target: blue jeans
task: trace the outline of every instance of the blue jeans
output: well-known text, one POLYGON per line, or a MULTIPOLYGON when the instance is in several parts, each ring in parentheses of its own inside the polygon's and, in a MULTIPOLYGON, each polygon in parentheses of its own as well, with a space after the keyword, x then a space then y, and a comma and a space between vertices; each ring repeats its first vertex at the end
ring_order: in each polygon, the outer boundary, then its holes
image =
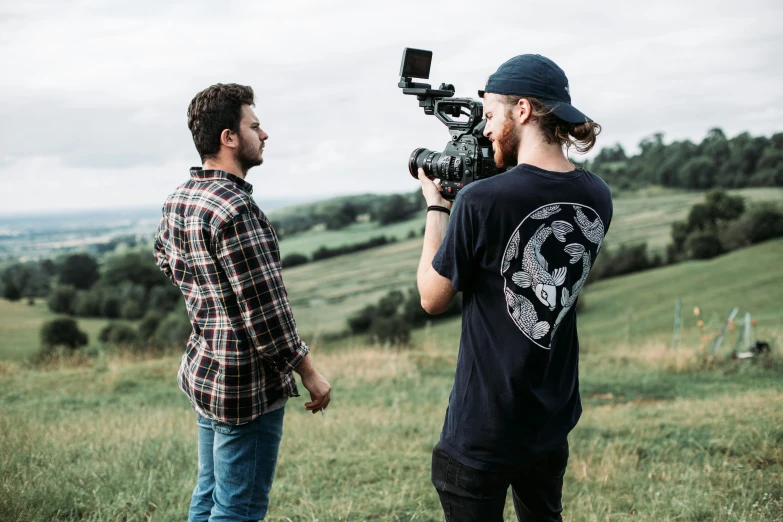
POLYGON ((264 519, 267 511, 269 494, 273 481, 283 426, 284 407, 260 416, 249 423, 241 425, 229 425, 205 418, 197 414, 198 434, 198 482, 193 494, 188 518, 189 522, 199 522, 256 521, 264 519))

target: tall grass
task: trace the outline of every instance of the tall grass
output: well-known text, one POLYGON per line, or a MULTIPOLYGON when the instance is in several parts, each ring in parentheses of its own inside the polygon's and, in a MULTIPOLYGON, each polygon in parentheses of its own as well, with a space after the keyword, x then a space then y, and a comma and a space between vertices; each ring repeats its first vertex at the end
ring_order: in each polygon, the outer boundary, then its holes
MULTIPOLYGON (((588 351, 581 360, 581 387, 586 412, 571 438, 571 455, 564 491, 566 521, 771 521, 783 518, 783 389, 780 385, 783 369, 779 355, 764 360, 730 361, 722 357, 705 366, 697 345, 685 345, 676 354, 664 344, 653 342, 636 345, 608 345, 588 351)), ((45 372, 18 368, 0 375, 0 520, 37 521, 163 521, 184 520, 196 474, 196 432, 194 416, 174 381, 178 358, 109 357, 90 365, 45 372)), ((442 521, 438 498, 429 482, 430 452, 439 435, 453 377, 456 347, 440 339, 437 329, 429 329, 407 350, 360 346, 329 352, 315 349, 314 358, 333 384, 333 402, 324 417, 304 412, 302 399, 292 399, 287 407, 283 441, 268 521, 442 521)), ((766 334, 779 346, 782 332, 769 330, 766 334)), ((515 520, 509 501, 505 520, 515 520)))

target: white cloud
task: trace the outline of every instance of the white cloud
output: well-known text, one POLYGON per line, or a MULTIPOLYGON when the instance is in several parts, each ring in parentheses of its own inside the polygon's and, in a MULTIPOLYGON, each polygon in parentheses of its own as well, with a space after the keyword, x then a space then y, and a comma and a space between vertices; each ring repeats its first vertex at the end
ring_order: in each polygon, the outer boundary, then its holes
POLYGON ((198 161, 185 121, 186 108, 194 93, 217 81, 251 84, 257 93, 257 113, 269 136, 265 164, 249 173, 258 197, 318 197, 342 193, 412 191, 418 184, 407 173, 407 157, 416 146, 440 150, 449 138, 445 127, 433 117, 424 115, 413 97, 403 96, 396 85, 403 46, 434 50, 431 84, 454 83, 458 95, 472 97, 499 64, 518 53, 536 52, 553 58, 569 75, 574 104, 604 126, 599 146, 620 142, 631 151, 643 136, 662 130, 669 139, 700 140, 711 126, 722 126, 730 136, 746 130, 761 135, 783 130, 781 83, 783 43, 777 27, 783 8, 778 2, 659 2, 652 4, 561 2, 545 5, 535 2, 423 2, 407 0, 387 4, 353 1, 241 2, 78 1, 18 3, 0 8, 0 96, 0 211, 157 204, 186 176, 188 167, 198 161))

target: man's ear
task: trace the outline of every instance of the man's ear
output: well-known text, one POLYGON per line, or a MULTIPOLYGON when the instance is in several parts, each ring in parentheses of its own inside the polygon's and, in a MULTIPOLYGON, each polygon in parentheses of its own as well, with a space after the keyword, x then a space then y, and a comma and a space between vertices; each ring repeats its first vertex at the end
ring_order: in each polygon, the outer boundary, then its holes
POLYGON ((524 124, 528 122, 532 115, 532 107, 529 101, 525 98, 521 98, 517 103, 515 110, 515 114, 520 124, 524 124))
POLYGON ((221 145, 230 148, 236 148, 238 144, 237 135, 229 129, 225 129, 221 132, 220 139, 221 145))

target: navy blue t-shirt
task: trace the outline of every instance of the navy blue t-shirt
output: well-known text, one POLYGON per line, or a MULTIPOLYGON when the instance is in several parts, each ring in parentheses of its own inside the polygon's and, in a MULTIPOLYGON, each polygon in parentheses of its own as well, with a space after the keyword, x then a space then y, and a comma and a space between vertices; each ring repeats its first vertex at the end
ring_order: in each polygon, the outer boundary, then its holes
POLYGON ((611 221, 613 210, 610 190, 601 178, 583 169, 559 174, 524 164, 496 176, 472 183, 458 193, 446 236, 432 263, 436 272, 451 280, 454 289, 463 292, 463 323, 456 373, 440 443, 455 459, 474 468, 491 471, 513 470, 526 466, 558 445, 576 424, 582 411, 578 387, 578 343, 575 305, 611 221))

